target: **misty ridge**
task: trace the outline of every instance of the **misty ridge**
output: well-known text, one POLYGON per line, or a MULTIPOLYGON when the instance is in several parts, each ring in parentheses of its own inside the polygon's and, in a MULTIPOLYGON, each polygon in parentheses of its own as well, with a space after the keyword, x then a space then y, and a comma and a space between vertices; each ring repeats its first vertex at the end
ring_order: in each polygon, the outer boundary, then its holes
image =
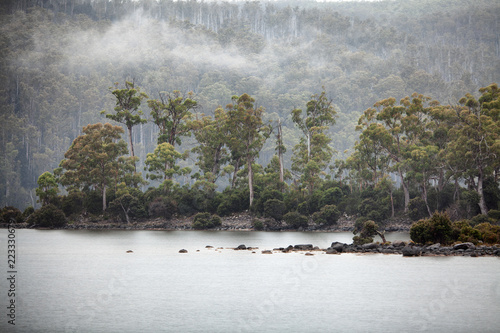
MULTIPOLYGON (((359 135, 354 129, 362 112, 379 100, 390 97, 398 100, 415 92, 427 95, 444 103, 454 103, 466 93, 477 94, 478 89, 498 80, 500 76, 498 4, 486 1, 440 1, 422 4, 417 1, 345 2, 317 3, 308 1, 252 2, 142 1, 76 1, 20 1, 3 10, 1 30, 2 79, 1 108, 3 139, 0 152, 8 157, 1 171, 2 202, 18 202, 21 206, 34 203, 32 192, 39 174, 56 168, 71 143, 87 124, 109 121, 99 113, 113 110, 115 101, 109 90, 116 82, 120 86, 130 79, 153 100, 160 92, 193 92, 198 105, 197 112, 212 115, 216 108, 231 102, 231 96, 247 93, 257 100, 255 105, 265 107, 265 120, 282 120, 284 145, 294 148, 301 134, 291 120, 291 110, 304 107, 312 95, 325 90, 337 113, 336 122, 328 131, 336 158, 344 159, 349 156, 359 135), (20 189, 16 195, 9 188, 20 189)), ((140 161, 156 148, 158 129, 149 122, 134 129, 133 138, 140 161)), ((269 139, 259 157, 259 163, 266 166, 274 154, 274 141, 269 139)), ((193 147, 194 140, 187 138, 179 148, 182 152, 193 147)), ((284 156, 288 168, 293 151, 289 148, 284 156)), ((149 116, 147 103, 140 107, 149 116)), ((194 164, 192 156, 185 164, 194 164)))

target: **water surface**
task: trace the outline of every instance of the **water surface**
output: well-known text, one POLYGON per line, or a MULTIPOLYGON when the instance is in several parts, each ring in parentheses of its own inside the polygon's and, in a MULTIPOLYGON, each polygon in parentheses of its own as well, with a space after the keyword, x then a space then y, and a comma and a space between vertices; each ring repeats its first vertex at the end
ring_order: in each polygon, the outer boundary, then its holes
MULTIPOLYGON (((332 241, 352 242, 352 233, 167 231, 61 231, 16 230, 18 260, 16 332, 317 332, 363 332, 374 331, 397 332, 497 332, 500 324, 500 258, 438 257, 404 258, 398 255, 359 255, 351 254, 306 256, 302 253, 262 255, 260 250, 307 243, 327 248, 332 241), (227 250, 240 244, 261 248, 257 252, 227 250), (180 248, 188 249, 188 254, 178 254, 180 248), (216 247, 208 250, 207 245, 216 247)), ((7 231, 3 228, 0 232, 2 264, 0 274, 5 277, 7 231)), ((6 300, 7 281, 3 277, 0 281, 1 299, 6 300)), ((388 240, 408 239, 408 234, 388 234, 388 240)), ((0 323, 0 331, 11 329, 3 319, 0 323)))

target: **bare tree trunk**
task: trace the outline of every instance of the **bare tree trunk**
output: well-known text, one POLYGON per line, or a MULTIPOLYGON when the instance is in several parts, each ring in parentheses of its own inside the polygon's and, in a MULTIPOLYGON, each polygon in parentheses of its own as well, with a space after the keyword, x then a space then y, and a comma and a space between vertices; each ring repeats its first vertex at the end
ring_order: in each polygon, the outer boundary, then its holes
POLYGON ((233 175, 231 188, 234 188, 236 186, 236 182, 237 174, 240 164, 240 159, 242 158, 238 158, 236 161, 235 167, 233 175))
POLYGON ((405 200, 404 213, 408 213, 409 207, 410 196, 408 187, 404 180, 404 179, 403 175, 400 169, 398 167, 398 171, 401 179, 401 183, 403 187, 404 195, 405 200))
POLYGON ((106 204, 106 187, 107 186, 103 185, 102 194, 102 200, 103 212, 105 211, 107 207, 106 204))
MULTIPOLYGON (((132 134, 132 127, 130 126, 128 126, 129 137, 130 153, 131 157, 133 158, 135 157, 133 145, 132 134)), ((134 166, 134 172, 137 172, 136 168, 135 159, 133 160, 134 166)))
POLYGON ((252 158, 247 158, 248 164, 248 175, 249 195, 249 206, 251 209, 254 200, 254 196, 253 179, 252 158))
POLYGON ((484 179, 483 173, 483 169, 481 165, 480 165, 478 169, 479 173, 478 178, 477 189, 477 193, 478 193, 480 198, 479 205, 481 212, 482 215, 487 215, 488 211, 485 200, 484 196, 483 183, 483 177, 484 179))

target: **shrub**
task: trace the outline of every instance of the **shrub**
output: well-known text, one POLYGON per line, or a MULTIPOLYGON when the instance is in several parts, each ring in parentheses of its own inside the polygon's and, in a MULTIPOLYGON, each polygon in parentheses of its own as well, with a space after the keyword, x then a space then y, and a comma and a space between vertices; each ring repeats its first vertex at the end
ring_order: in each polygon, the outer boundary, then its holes
POLYGON ((354 236, 353 239, 353 244, 356 245, 361 245, 371 243, 373 242, 373 238, 371 237, 364 238, 359 236, 354 236))
POLYGON ((144 207, 140 202, 139 199, 129 194, 124 194, 110 203, 108 210, 110 213, 120 217, 122 220, 126 220, 128 223, 130 218, 137 218, 146 217, 147 215, 146 211, 144 207))
POLYGON ((38 210, 31 214, 27 221, 30 225, 38 227, 47 228, 58 228, 64 226, 67 222, 66 217, 63 211, 52 204, 49 204, 42 207, 38 210))
POLYGON ((332 205, 336 205, 339 203, 343 196, 343 192, 342 191, 339 187, 333 187, 335 188, 330 188, 323 192, 322 199, 321 197, 320 204, 321 206, 332 205))
POLYGON ((154 217, 161 217, 167 219, 171 219, 173 215, 177 212, 177 207, 176 203, 169 198, 159 197, 156 198, 150 203, 148 208, 149 216, 154 217))
POLYGON ((216 215, 212 215, 207 212, 203 212, 205 213, 199 213, 195 215, 192 226, 195 229, 200 230, 214 228, 222 225, 220 217, 216 215))
POLYGON ((410 237, 413 242, 417 243, 424 244, 431 241, 430 228, 430 224, 428 220, 420 220, 412 225, 410 229, 410 237))
POLYGON ((269 217, 273 218, 276 220, 282 220, 285 212, 285 205, 283 201, 276 199, 268 199, 264 204, 264 214, 269 217))
POLYGON ((323 207, 322 207, 320 211, 313 214, 312 219, 316 224, 324 225, 328 225, 329 226, 337 223, 338 218, 340 217, 340 213, 335 205, 327 205, 323 207))
POLYGON ((255 230, 259 230, 259 231, 264 229, 264 224, 262 220, 254 219, 252 222, 253 227, 255 230))
POLYGON ((473 227, 482 223, 486 223, 490 222, 489 216, 480 214, 475 216, 470 220, 470 225, 473 226, 473 227))
POLYGON ((284 215, 284 219, 286 223, 290 228, 297 229, 303 227, 301 228, 306 228, 308 225, 307 217, 297 212, 293 211, 288 213, 284 215))
POLYGON ((68 195, 61 197, 61 201, 60 206, 66 216, 70 217, 69 216, 74 214, 78 214, 82 212, 84 204, 84 195, 82 192, 78 191, 73 191, 68 194, 68 195))
POLYGON ((22 214, 22 220, 25 221, 29 218, 29 216, 36 210, 32 207, 34 206, 28 206, 24 211, 22 214))
POLYGON ((435 243, 448 244, 454 241, 453 234, 452 223, 446 213, 434 213, 432 217, 428 219, 418 221, 417 223, 413 224, 410 230, 410 237, 414 242, 423 244, 428 243, 435 243))
POLYGON ((500 220, 500 210, 490 210, 488 213, 488 217, 494 220, 500 220))
POLYGON ((10 223, 19 223, 23 222, 22 216, 22 212, 17 208, 12 206, 5 206, 0 212, 0 221, 7 224, 10 223))
POLYGON ((500 226, 489 224, 491 223, 482 223, 473 228, 480 232, 483 242, 489 244, 500 244, 500 226))
POLYGON ((424 218, 429 215, 428 214, 427 209, 424 201, 421 197, 418 197, 411 199, 409 203, 409 210, 408 214, 410 218, 414 221, 417 221, 424 218))

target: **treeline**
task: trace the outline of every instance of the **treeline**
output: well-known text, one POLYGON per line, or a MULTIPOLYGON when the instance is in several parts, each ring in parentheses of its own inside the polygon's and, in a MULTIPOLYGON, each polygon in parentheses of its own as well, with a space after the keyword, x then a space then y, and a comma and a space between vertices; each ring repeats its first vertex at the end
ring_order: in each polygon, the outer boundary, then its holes
MULTIPOLYGON (((149 186, 137 181, 137 190, 144 194, 148 187, 159 188, 166 176, 149 169, 157 162, 150 154, 158 156, 169 151, 157 146, 163 134, 159 119, 154 119, 152 100, 166 105, 178 97, 196 102, 191 121, 197 126, 178 136, 183 144, 169 142, 181 156, 177 157, 178 169, 169 177, 179 188, 171 199, 181 215, 205 210, 215 213, 223 200, 233 211, 249 209, 250 191, 248 180, 248 158, 242 155, 238 168, 229 160, 234 158, 227 142, 223 145, 228 155, 215 164, 222 166, 210 211, 201 204, 185 204, 203 199, 182 199, 185 191, 196 197, 192 192, 202 178, 213 183, 203 169, 215 168, 209 161, 200 161, 204 121, 219 123, 215 110, 230 112, 223 106, 233 103, 231 96, 254 98, 255 109, 264 108, 262 122, 273 129, 258 154, 252 162, 254 203, 257 207, 272 166, 279 166, 275 148, 281 147, 283 169, 290 170, 287 186, 302 190, 286 190, 273 199, 286 202, 284 213, 302 202, 302 216, 320 211, 323 206, 314 203, 329 189, 340 188, 344 202, 334 203, 340 213, 369 215, 378 204, 383 212, 379 218, 406 211, 422 216, 460 202, 461 215, 473 216, 481 211, 477 203, 484 201, 488 209, 496 209, 497 174, 488 166, 482 177, 483 199, 479 193, 478 167, 460 172, 474 163, 465 158, 463 166, 442 164, 442 177, 417 165, 405 154, 418 155, 413 146, 449 148, 448 137, 438 144, 426 138, 433 130, 423 125, 425 134, 412 134, 411 142, 396 156, 386 137, 370 132, 374 117, 362 112, 384 97, 395 97, 392 101, 376 104, 374 115, 386 108, 408 108, 397 103, 415 91, 452 105, 446 110, 464 107, 457 102, 469 92, 474 93, 500 78, 497 19, 498 3, 488 1, 436 1, 423 4, 418 1, 385 1, 370 3, 257 2, 211 3, 191 1, 150 1, 28 0, 2 2, 0 34, 0 101, 0 206, 40 206, 36 191, 40 175, 56 170, 74 140, 81 136, 86 125, 110 122, 118 125, 121 120, 105 118, 116 105, 116 96, 108 89, 117 81, 121 83, 111 91, 127 89, 123 84, 127 80, 149 95, 140 102, 144 114, 130 136, 126 123, 122 122, 128 149, 134 146, 135 170, 148 177, 149 186), (308 142, 313 143, 316 129, 307 128, 307 105, 313 95, 321 96, 320 87, 324 87, 325 97, 335 111, 334 122, 318 125, 327 142, 309 180, 303 173, 307 166, 308 142), (369 154, 380 156, 387 162, 370 162, 369 154), (278 118, 281 123, 280 145, 276 144, 278 118), (369 146, 381 146, 380 152, 369 153, 369 146), (301 199, 287 201, 288 191, 301 199), (290 112, 301 107, 303 114, 290 112)), ((83 204, 90 209, 92 200, 101 202, 97 212, 102 211, 102 193, 89 191, 83 204)), ((401 140, 384 120, 377 120, 395 141, 401 140)), ((116 189, 110 188, 106 194, 106 206, 114 202, 116 189)), ((454 119, 445 121, 451 127, 438 130, 454 132, 458 125, 454 119)), ((140 199, 145 215, 149 214, 150 201, 140 199)), ((417 96, 427 110, 431 102, 417 96)), ((425 111, 417 117, 431 118, 425 111)), ((412 109, 413 97, 405 102, 412 109)))
MULTIPOLYGON (((352 155, 345 161, 339 160, 327 171, 333 154, 327 129, 335 124, 336 111, 324 92, 311 96, 304 109, 291 110, 292 120, 301 133, 299 141, 293 148, 291 171, 284 168, 283 155, 287 148, 283 141, 281 121, 265 123, 263 108, 254 105, 255 100, 247 94, 232 97, 232 103, 216 110, 213 117, 193 113, 198 103, 189 95, 185 96, 177 91, 161 94, 159 99, 151 99, 132 82, 126 82, 124 87, 117 87, 112 93, 116 100, 114 111, 103 111, 107 117, 127 127, 128 146, 122 137, 125 131, 120 126, 99 123, 86 126, 66 152, 58 168, 39 177, 36 192, 44 207, 30 215, 32 208, 25 214, 28 222, 35 225, 54 224, 53 216, 77 218, 91 214, 106 218, 118 218, 128 223, 141 218, 161 217, 169 219, 174 215, 188 216, 199 213, 206 218, 197 217, 197 228, 216 226, 219 218, 210 215, 226 216, 248 210, 256 216, 265 218, 256 222, 256 229, 307 228, 311 222, 320 227, 334 225, 342 214, 358 216, 358 225, 368 220, 373 225, 401 214, 407 214, 414 220, 433 216, 434 211, 445 211, 454 220, 471 219, 472 223, 497 221, 500 217, 500 191, 498 183, 500 144, 500 90, 496 84, 480 89, 481 96, 478 100, 468 93, 455 105, 442 105, 422 95, 415 94, 396 103, 394 98, 384 99, 365 111, 358 121, 360 134, 352 155), (147 182, 139 171, 132 141, 133 128, 148 121, 140 108, 143 103, 148 103, 151 116, 160 133, 155 150, 147 155, 144 168, 146 179, 160 179, 161 185, 140 191, 147 182), (274 138, 275 154, 268 165, 262 167, 256 160, 266 141, 274 138), (197 144, 190 150, 182 153, 177 150, 183 139, 192 133, 197 144), (186 159, 191 152, 195 153, 196 169, 180 166, 179 162, 186 159), (216 183, 220 177, 229 177, 231 185, 219 193, 216 183), (401 186, 396 187, 390 175, 398 175, 401 186), (192 178, 194 184, 178 182, 183 178, 192 178), (67 194, 59 195, 61 187, 66 188, 67 194)), ((12 214, 13 208, 7 208, 6 214, 12 214)), ((17 211, 18 219, 24 215, 17 211)))

